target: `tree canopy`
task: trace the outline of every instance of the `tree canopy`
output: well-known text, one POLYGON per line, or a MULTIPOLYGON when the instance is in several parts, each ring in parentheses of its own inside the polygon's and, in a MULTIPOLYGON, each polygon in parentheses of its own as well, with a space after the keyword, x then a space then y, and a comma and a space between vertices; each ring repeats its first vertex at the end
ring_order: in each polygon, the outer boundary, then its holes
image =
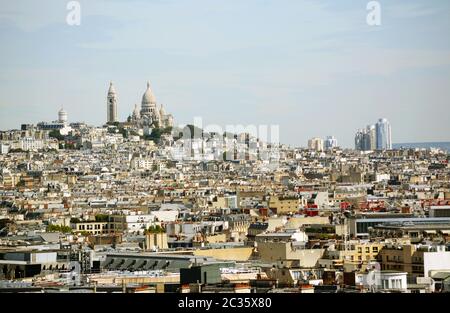
POLYGON ((60 134, 60 131, 58 130, 53 130, 49 132, 49 136, 50 138, 54 138, 60 141, 63 141, 64 140, 64 136, 60 134))
POLYGON ((147 233, 152 233, 150 234, 159 233, 165 233, 166 230, 162 227, 159 225, 152 225, 152 227, 151 225, 147 231, 147 233))
POLYGON ((108 221, 108 217, 110 217, 106 214, 98 214, 96 215, 95 216, 95 221, 98 222, 106 222, 108 221))
POLYGON ((46 229, 47 232, 58 232, 67 233, 71 233, 72 231, 71 227, 67 226, 55 225, 48 225, 46 229))

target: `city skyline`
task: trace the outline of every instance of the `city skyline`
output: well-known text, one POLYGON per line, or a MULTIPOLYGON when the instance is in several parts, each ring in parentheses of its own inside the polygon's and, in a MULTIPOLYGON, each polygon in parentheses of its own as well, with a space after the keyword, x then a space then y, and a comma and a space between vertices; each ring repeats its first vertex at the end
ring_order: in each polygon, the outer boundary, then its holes
MULTIPOLYGON (((128 122, 142 123, 141 116, 148 114, 153 114, 151 110, 156 110, 159 118, 169 118, 171 121, 163 120, 170 127, 176 126, 181 127, 189 124, 173 124, 173 117, 171 114, 167 115, 161 103, 157 109, 157 101, 150 87, 150 81, 147 82, 147 88, 143 96, 141 105, 135 104, 134 109, 124 121, 117 118, 117 94, 113 82, 110 81, 106 99, 106 120, 102 125, 116 123, 128 122), (155 108, 145 108, 149 105, 155 108)), ((355 136, 354 148, 357 150, 367 151, 372 150, 389 150, 393 148, 390 122, 385 118, 379 118, 375 124, 370 124, 364 129, 358 129, 355 136), (373 130, 373 133, 369 139, 364 139, 365 134, 373 130), (385 130, 382 125, 387 125, 385 130)), ((317 137, 308 139, 307 144, 301 144, 293 147, 301 147, 321 151, 335 147, 348 148, 340 146, 336 137, 332 135, 328 135, 323 138, 317 137), (311 143, 317 140, 321 141, 318 145, 311 143)), ((49 120, 41 121, 36 125, 44 124, 48 126, 53 123, 59 124, 63 123, 67 127, 71 123, 84 123, 84 121, 69 121, 67 112, 62 105, 58 113, 58 119, 48 124, 49 120)), ((208 127, 220 127, 220 125, 204 125, 207 127, 202 129, 208 132, 208 127)), ((21 123, 21 127, 28 126, 34 123, 21 123)), ((196 126, 196 121, 194 117, 194 123, 190 124, 196 126)), ((243 134, 237 130, 236 135, 243 134)), ((100 127, 101 125, 91 125, 95 127, 100 127)), ((259 138, 258 133, 253 136, 259 138)), ((223 135, 227 132, 225 128, 223 135)), ((153 115, 153 120, 157 117, 153 115)), ((281 141, 280 144, 286 144, 281 141)), ((432 144, 437 142, 428 142, 432 144)), ((198 127, 203 127, 203 124, 198 127)), ((70 126, 67 131, 71 129, 70 126)), ((399 142, 397 144, 404 144, 399 142)), ((244 133, 246 128, 244 127, 244 133)))
POLYGON ((27 0, 4 4, 0 16, 0 37, 5 43, 0 60, 0 100, 2 129, 18 128, 22 123, 35 123, 53 118, 55 111, 64 106, 72 121, 80 121, 99 126, 105 121, 105 92, 111 79, 115 84, 118 95, 117 112, 118 120, 125 120, 141 96, 142 82, 150 81, 160 103, 169 106, 179 124, 191 124, 195 116, 201 116, 206 124, 280 124, 280 141, 295 146, 305 146, 310 137, 334 135, 343 147, 352 147, 355 129, 385 116, 395 127, 394 143, 450 141, 446 114, 437 114, 431 119, 423 119, 430 112, 440 112, 448 107, 450 63, 449 22, 445 15, 450 5, 437 1, 423 3, 416 1, 391 3, 382 1, 382 26, 371 27, 366 24, 366 1, 347 1, 337 4, 331 2, 285 1, 281 5, 272 1, 222 2, 211 4, 201 1, 188 4, 176 1, 170 3, 134 1, 132 5, 121 2, 81 2, 82 18, 80 26, 66 25, 66 2, 49 1, 38 5, 27 0))
MULTIPOLYGON (((42 1, 20 0, 2 3, 0 10, 0 187, 0 293, 9 298, 16 294, 122 294, 131 297, 138 293, 167 310, 203 311, 260 309, 283 313, 282 304, 302 308, 308 295, 343 297, 341 304, 330 301, 330 309, 350 309, 345 297, 365 299, 369 294, 424 296, 450 293, 450 126, 447 113, 450 96, 450 3, 436 0, 319 0, 48 0, 42 1)), ((119 308, 111 299, 96 303, 119 308)))

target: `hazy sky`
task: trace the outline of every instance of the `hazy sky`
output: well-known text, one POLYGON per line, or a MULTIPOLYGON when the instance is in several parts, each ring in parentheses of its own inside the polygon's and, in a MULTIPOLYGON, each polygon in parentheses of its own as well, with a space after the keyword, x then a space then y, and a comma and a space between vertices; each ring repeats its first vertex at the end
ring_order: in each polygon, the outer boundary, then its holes
POLYGON ((450 141, 450 2, 439 0, 380 0, 382 26, 370 27, 366 21, 368 1, 358 0, 301 1, 293 0, 81 0, 81 26, 69 26, 66 22, 68 1, 0 0, 0 129, 19 128, 20 124, 54 120, 61 105, 68 111, 70 121, 82 121, 99 126, 106 120, 106 95, 110 79, 114 82, 118 97, 119 120, 124 120, 140 102, 149 79, 158 102, 174 115, 176 123, 192 123, 195 116, 202 116, 204 124, 279 124, 281 142, 304 146, 309 137, 335 135, 343 146, 353 146, 354 132, 384 116, 392 122, 393 142, 436 141, 450 141))

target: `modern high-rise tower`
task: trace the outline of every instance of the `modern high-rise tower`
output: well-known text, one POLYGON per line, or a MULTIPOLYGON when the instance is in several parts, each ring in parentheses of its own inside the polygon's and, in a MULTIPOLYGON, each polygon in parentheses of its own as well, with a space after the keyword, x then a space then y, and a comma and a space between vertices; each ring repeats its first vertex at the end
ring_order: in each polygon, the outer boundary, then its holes
POLYGON ((112 82, 110 82, 110 86, 108 91, 107 100, 107 122, 110 123, 116 122, 118 121, 117 114, 117 99, 116 92, 115 90, 112 82))
POLYGON ((364 150, 369 151, 373 151, 377 149, 377 144, 376 129, 376 125, 368 125, 366 128, 365 145, 366 149, 364 150))
POLYGON ((355 137, 354 142, 355 140, 355 150, 362 151, 364 151, 364 137, 365 133, 363 129, 359 129, 356 134, 355 137))
POLYGON ((337 147, 338 145, 337 139, 333 136, 327 136, 324 142, 325 146, 325 149, 328 150, 332 149, 337 147))
POLYGON ((377 148, 379 150, 388 150, 392 149, 392 145, 391 128, 390 124, 387 119, 383 118, 380 118, 376 125, 377 148))
POLYGON ((317 151, 319 152, 324 151, 324 142, 322 138, 316 137, 311 139, 308 142, 308 148, 311 150, 317 151))
POLYGON ((387 119, 381 117, 376 124, 367 126, 366 129, 362 129, 357 132, 355 136, 355 149, 362 151, 387 150, 391 150, 392 148, 391 127, 387 119))

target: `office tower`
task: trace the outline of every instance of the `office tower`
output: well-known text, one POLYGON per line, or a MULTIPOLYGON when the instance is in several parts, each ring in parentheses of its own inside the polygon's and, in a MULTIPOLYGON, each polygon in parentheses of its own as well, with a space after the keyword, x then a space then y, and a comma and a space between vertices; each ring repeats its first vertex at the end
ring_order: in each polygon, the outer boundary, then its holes
POLYGON ((367 128, 363 130, 363 138, 362 147, 362 151, 370 151, 371 149, 371 141, 370 130, 371 129, 367 128))
POLYGON ((367 149, 369 151, 373 151, 377 149, 377 139, 376 126, 374 125, 368 125, 367 128, 367 138, 368 136, 367 149))
POLYGON ((107 100, 107 122, 109 123, 113 123, 118 121, 117 114, 117 99, 116 92, 115 90, 112 82, 110 82, 110 86, 108 91, 107 100))
POLYGON ((361 151, 368 151, 375 150, 376 146, 376 133, 374 128, 375 127, 370 125, 363 129, 358 130, 355 136, 355 149, 361 151))
POLYGON ((376 129, 377 147, 378 150, 388 150, 392 149, 391 127, 390 124, 387 119, 383 118, 380 118, 376 125, 376 129))
POLYGON ((387 119, 378 119, 378 122, 374 125, 369 125, 364 129, 358 130, 355 136, 355 149, 362 151, 385 150, 392 149, 391 127, 387 119))
POLYGON ((355 137, 355 150, 362 151, 364 150, 363 146, 364 138, 364 131, 363 129, 359 129, 356 134, 355 137))
POLYGON ((329 150, 334 148, 338 146, 337 139, 333 136, 327 136, 325 142, 325 149, 329 150))
POLYGON ((324 143, 323 139, 316 137, 317 138, 313 138, 308 141, 308 147, 310 150, 319 151, 323 151, 324 149, 324 143))

